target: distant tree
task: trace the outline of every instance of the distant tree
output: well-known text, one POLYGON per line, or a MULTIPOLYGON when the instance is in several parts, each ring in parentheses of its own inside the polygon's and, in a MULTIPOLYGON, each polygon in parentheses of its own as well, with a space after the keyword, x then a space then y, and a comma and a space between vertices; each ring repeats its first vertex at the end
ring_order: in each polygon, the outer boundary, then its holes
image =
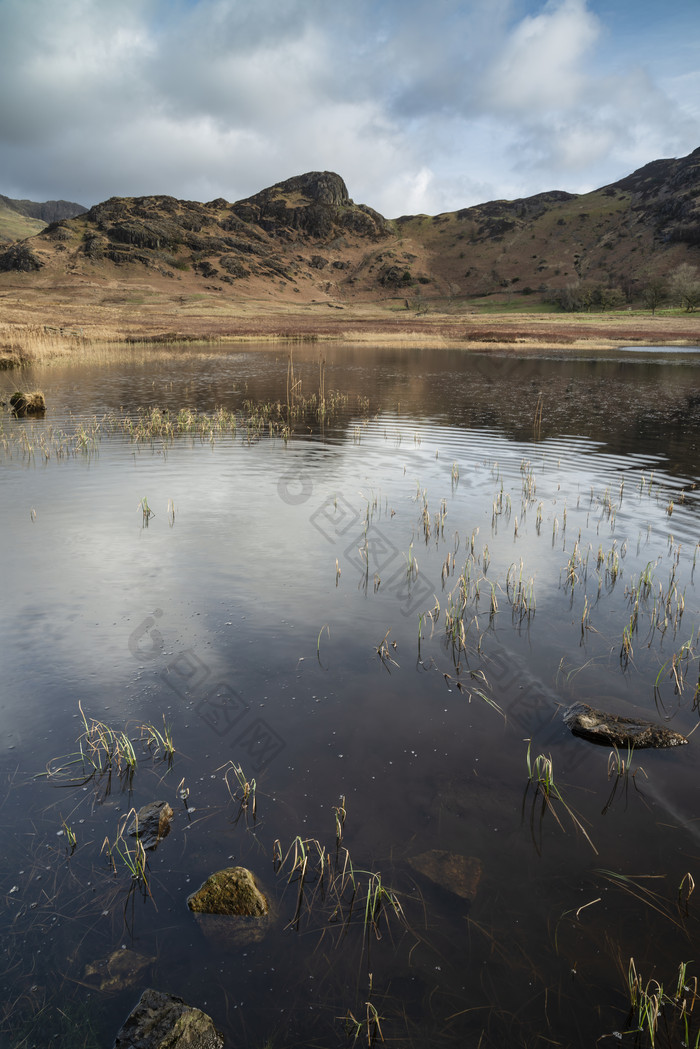
POLYGON ((700 279, 697 268, 687 263, 682 263, 669 277, 669 289, 672 300, 690 311, 695 310, 700 303, 700 279))
POLYGON ((622 291, 619 287, 598 284, 591 290, 590 305, 603 311, 610 309, 618 308, 625 304, 625 297, 622 291))
POLYGON ((547 298, 566 312, 578 312, 583 308, 580 282, 566 284, 565 287, 557 289, 549 294, 547 298))
POLYGON ((645 305, 654 315, 657 308, 665 301, 668 296, 668 287, 665 281, 661 278, 656 277, 648 280, 642 290, 642 299, 645 305))

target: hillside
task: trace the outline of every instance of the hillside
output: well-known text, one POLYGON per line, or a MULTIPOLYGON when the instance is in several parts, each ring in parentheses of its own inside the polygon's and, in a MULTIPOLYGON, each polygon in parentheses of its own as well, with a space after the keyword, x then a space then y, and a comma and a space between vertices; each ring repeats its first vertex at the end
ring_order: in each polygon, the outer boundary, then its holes
POLYGON ((88 210, 81 205, 61 200, 57 201, 48 201, 41 203, 28 200, 17 200, 0 194, 0 243, 10 243, 27 238, 41 231, 49 223, 76 216, 88 210))
POLYGON ((286 180, 234 204, 220 198, 205 204, 164 196, 113 198, 75 217, 53 220, 47 228, 0 254, 0 288, 98 287, 178 288, 182 296, 204 291, 235 299, 344 303, 398 299, 411 306, 489 296, 502 303, 516 298, 524 304, 570 294, 572 288, 596 288, 602 305, 618 305, 638 300, 646 284, 685 263, 700 265, 700 152, 699 148, 683 159, 655 161, 616 183, 580 196, 555 190, 512 201, 495 201, 435 216, 406 216, 390 221, 368 207, 352 202, 341 176, 330 172, 312 172, 286 180))

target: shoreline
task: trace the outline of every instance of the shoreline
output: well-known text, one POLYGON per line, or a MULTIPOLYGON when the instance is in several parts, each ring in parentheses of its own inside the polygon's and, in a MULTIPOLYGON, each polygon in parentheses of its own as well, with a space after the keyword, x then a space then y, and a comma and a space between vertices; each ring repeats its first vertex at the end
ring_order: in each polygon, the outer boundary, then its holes
POLYGON ((190 311, 143 307, 108 317, 94 304, 32 304, 15 301, 11 310, 5 299, 5 321, 0 324, 0 370, 61 358, 76 358, 110 350, 165 349, 185 344, 190 348, 255 344, 336 343, 416 349, 441 347, 464 350, 533 353, 549 350, 596 351, 614 350, 622 346, 700 347, 700 314, 646 314, 627 311, 615 314, 565 314, 510 312, 479 313, 463 303, 446 310, 415 315, 392 304, 365 304, 311 303, 292 310, 283 304, 243 302, 222 314, 207 303, 192 304, 190 311))

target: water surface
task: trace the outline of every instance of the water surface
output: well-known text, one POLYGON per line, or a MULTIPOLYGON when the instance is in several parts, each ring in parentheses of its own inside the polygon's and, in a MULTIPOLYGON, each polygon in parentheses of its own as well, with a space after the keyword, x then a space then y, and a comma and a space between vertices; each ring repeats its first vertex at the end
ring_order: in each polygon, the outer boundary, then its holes
POLYGON ((298 413, 291 432, 247 425, 252 404, 286 404, 290 390, 289 350, 267 347, 222 351, 137 354, 108 361, 37 366, 22 382, 43 388, 50 409, 44 421, 3 419, 1 520, 6 543, 2 616, 4 825, 2 1037, 9 1046, 106 1045, 147 985, 174 993, 209 1012, 232 1045, 347 1045, 373 1034, 371 1003, 386 1041, 401 1045, 583 1045, 629 1029, 628 966, 670 987, 697 934, 692 898, 685 908, 684 877, 697 871, 695 736, 685 748, 634 754, 626 776, 608 775, 608 751, 570 737, 560 711, 576 700, 665 722, 686 735, 696 727, 698 482, 700 352, 656 351, 527 356, 335 346, 294 348, 292 364, 298 395, 342 392, 336 411, 298 413), (82 727, 80 710, 117 728, 170 724, 177 752, 172 769, 143 755, 129 789, 114 779, 69 786, 65 777, 40 775, 53 758, 74 753, 82 727), (327 882, 308 894, 296 924, 296 888, 272 862, 299 836, 354 864, 360 901, 373 873, 399 895, 404 919, 385 909, 378 936, 363 928, 364 905, 335 923, 327 882), (208 941, 186 907, 186 898, 212 871, 236 862, 252 868, 274 902, 275 916, 264 938, 241 944, 208 941), (172 832, 150 856, 149 896, 101 850, 124 814, 157 797, 175 808, 172 832), (126 415, 183 408, 236 412, 236 430, 134 442, 117 425, 126 415), (410 861, 432 849, 477 861, 482 873, 471 901, 424 878, 410 861), (152 960, 130 986, 97 991, 85 968, 117 949, 134 950, 152 960), (548 809, 528 781, 529 756, 548 755, 564 802, 548 809), (231 801, 223 773, 233 760, 256 782, 257 818, 231 801), (445 630, 449 610, 461 613, 463 645, 445 630), (344 796, 347 816, 337 854, 335 810, 344 796), (69 437, 82 429, 97 434, 80 446, 69 437), (143 497, 155 514, 144 523, 143 497))

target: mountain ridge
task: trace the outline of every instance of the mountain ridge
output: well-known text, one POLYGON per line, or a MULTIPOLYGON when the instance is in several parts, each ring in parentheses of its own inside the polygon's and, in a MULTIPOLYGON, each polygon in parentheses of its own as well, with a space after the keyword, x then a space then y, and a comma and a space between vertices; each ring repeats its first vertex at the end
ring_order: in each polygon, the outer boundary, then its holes
POLYGON ((419 303, 437 299, 532 296, 542 299, 568 295, 573 287, 605 288, 609 306, 633 301, 650 281, 662 279, 679 266, 700 264, 700 147, 684 158, 652 161, 619 181, 582 195, 556 189, 513 200, 496 200, 436 215, 405 215, 390 220, 366 205, 354 203, 341 176, 329 170, 294 176, 231 204, 222 197, 204 204, 163 195, 132 198, 114 197, 72 217, 52 221, 45 229, 0 253, 0 280, 69 281, 79 279, 164 282, 173 281, 242 298, 263 296, 312 301, 320 296, 339 301, 375 300, 402 296, 419 303))
POLYGON ((51 200, 43 202, 16 199, 0 194, 0 243, 11 243, 28 237, 38 232, 51 222, 74 217, 88 210, 82 205, 64 200, 51 200))

